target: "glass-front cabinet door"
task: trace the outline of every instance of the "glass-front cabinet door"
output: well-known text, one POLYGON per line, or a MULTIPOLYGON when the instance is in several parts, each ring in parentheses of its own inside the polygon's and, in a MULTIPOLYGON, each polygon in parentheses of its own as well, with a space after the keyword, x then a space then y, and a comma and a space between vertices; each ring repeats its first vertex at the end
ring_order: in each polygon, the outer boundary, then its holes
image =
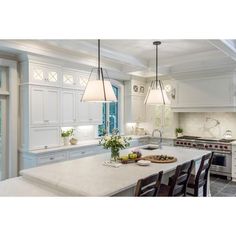
POLYGON ((59 80, 59 76, 60 72, 59 68, 52 66, 45 66, 40 64, 34 63, 30 63, 30 81, 36 84, 42 84, 47 85, 58 86, 60 82, 59 80))

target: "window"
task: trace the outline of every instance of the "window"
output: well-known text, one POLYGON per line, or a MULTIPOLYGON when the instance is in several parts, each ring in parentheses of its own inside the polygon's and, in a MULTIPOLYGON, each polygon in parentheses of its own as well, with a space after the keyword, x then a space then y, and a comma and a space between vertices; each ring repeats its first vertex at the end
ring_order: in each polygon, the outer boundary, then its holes
MULTIPOLYGON (((98 136, 100 136, 104 135, 105 129, 105 124, 109 125, 108 126, 108 132, 112 134, 112 130, 116 128, 119 128, 119 106, 118 102, 112 102, 114 103, 103 103, 102 112, 102 118, 103 124, 98 126, 98 136), (109 123, 108 121, 109 119, 109 123)), ((113 85, 112 86, 112 87, 117 99, 117 101, 119 101, 119 88, 113 85)))

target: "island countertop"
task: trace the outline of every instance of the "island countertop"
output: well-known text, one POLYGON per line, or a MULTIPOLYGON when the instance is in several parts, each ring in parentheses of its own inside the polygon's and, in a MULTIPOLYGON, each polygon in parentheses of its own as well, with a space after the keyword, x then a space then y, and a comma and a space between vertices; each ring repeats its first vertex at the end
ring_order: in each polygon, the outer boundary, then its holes
MULTIPOLYGON (((75 160, 62 162, 54 164, 23 170, 20 173, 24 178, 46 186, 55 190, 65 193, 65 195, 74 196, 112 196, 135 186, 138 179, 145 177, 163 170, 165 174, 172 171, 176 168, 176 166, 187 161, 194 160, 196 161, 206 154, 210 151, 183 148, 181 147, 175 147, 163 146, 163 148, 150 151, 141 149, 143 156, 155 154, 159 154, 175 156, 178 162, 166 164, 157 164, 153 163, 149 166, 139 166, 135 163, 122 165, 117 168, 105 166, 103 165, 104 161, 109 160, 111 154, 107 153, 92 156, 75 160)), ((121 151, 121 155, 129 153, 132 149, 126 149, 121 151)))

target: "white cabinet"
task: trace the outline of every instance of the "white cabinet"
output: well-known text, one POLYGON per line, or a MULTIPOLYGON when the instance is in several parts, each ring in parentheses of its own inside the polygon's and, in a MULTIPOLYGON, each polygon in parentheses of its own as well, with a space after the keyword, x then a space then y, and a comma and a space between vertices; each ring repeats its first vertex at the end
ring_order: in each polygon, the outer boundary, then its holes
POLYGON ((62 112, 61 113, 62 119, 62 123, 63 125, 76 123, 76 92, 73 90, 62 90, 61 97, 62 112))
POLYGON ((232 179, 235 183, 236 181, 236 143, 233 143, 232 146, 232 179))
POLYGON ((90 124, 102 124, 102 104, 100 103, 88 103, 88 115, 90 124))
POLYGON ((145 96, 146 90, 146 84, 140 81, 136 80, 125 81, 125 122, 128 123, 134 123, 145 122, 146 120, 146 107, 144 103, 145 96))
POLYGON ((77 97, 76 100, 76 115, 77 119, 80 124, 88 124, 89 122, 89 106, 88 102, 83 102, 81 101, 82 95, 83 94, 77 93, 76 96, 77 97))
POLYGON ((102 104, 98 103, 94 103, 84 102, 81 101, 82 95, 81 93, 77 93, 76 104, 76 114, 77 120, 79 124, 84 125, 94 124, 94 125, 103 123, 102 122, 102 104))
POLYGON ((65 88, 72 88, 79 87, 79 83, 78 74, 76 71, 71 70, 63 69, 62 76, 62 86, 65 88))
POLYGON ((29 149, 31 150, 40 149, 44 149, 46 148, 60 146, 60 128, 58 127, 44 127, 42 128, 30 128, 29 145, 29 149))
POLYGON ((37 166, 38 166, 54 163, 64 161, 68 160, 67 159, 67 152, 62 152, 64 151, 60 152, 45 154, 39 155, 37 158, 37 166))
POLYGON ((34 83, 39 84, 49 85, 56 86, 60 85, 61 80, 60 82, 61 71, 59 67, 47 65, 44 65, 36 63, 30 63, 29 66, 30 67, 29 80, 30 81, 34 83))
POLYGON ((31 125, 54 125, 59 124, 59 98, 60 98, 58 89, 51 88, 40 86, 35 86, 31 87, 30 109, 31 119, 31 125))
POLYGON ((209 77, 207 78, 190 79, 175 80, 175 99, 172 99, 171 107, 173 111, 178 112, 205 112, 203 111, 212 112, 217 111, 221 112, 226 111, 236 111, 235 96, 235 80, 232 74, 230 75, 209 77))

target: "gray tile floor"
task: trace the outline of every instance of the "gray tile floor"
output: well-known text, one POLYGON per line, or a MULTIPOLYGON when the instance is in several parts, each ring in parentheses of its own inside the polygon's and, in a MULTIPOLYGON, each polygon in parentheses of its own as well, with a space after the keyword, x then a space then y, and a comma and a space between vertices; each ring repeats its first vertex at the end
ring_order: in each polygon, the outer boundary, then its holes
POLYGON ((211 194, 213 197, 236 197, 236 182, 233 182, 231 181, 215 175, 211 175, 210 178, 210 182, 211 182, 210 186, 211 194))

